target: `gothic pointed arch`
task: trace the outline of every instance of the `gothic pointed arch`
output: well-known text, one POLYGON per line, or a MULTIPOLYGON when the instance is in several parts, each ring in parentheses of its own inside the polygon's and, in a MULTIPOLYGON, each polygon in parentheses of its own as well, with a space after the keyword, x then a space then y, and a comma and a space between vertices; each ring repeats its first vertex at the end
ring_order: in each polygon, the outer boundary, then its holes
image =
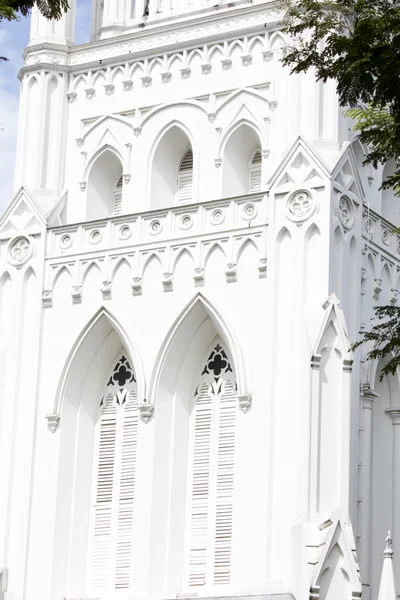
MULTIPOLYGON (((195 420, 203 416, 202 407, 210 411, 219 411, 220 402, 225 402, 234 424, 245 384, 243 366, 237 342, 219 313, 203 295, 198 294, 181 312, 170 329, 159 351, 149 386, 149 405, 156 401, 154 426, 155 444, 154 454, 152 518, 150 568, 154 573, 150 591, 151 595, 175 595, 178 590, 213 589, 226 582, 230 574, 221 566, 221 580, 211 566, 220 538, 217 530, 209 530, 204 520, 199 524, 199 536, 210 535, 210 554, 202 555, 199 579, 196 578, 195 556, 199 550, 200 539, 195 540, 193 536, 196 529, 193 519, 197 509, 193 499, 196 472, 200 468, 193 458, 200 425, 195 420), (234 373, 234 381, 226 398, 221 400, 218 392, 225 386, 224 377, 220 380, 221 369, 226 370, 228 380, 234 373), (212 403, 210 383, 214 366, 216 370, 212 403), (167 582, 158 573, 170 573, 167 582), (173 508, 177 506, 182 507, 178 512, 173 508)), ((204 511, 216 511, 215 489, 210 489, 210 498, 203 489, 204 511)), ((205 432, 205 444, 209 443, 212 435, 215 445, 219 433, 205 432)), ((207 470, 216 468, 218 459, 215 455, 207 470)), ((229 542, 225 557, 230 565, 229 542)), ((222 554, 226 551, 220 548, 222 554)))
POLYGON ((191 136, 187 129, 180 123, 175 121, 164 128, 153 147, 151 155, 149 172, 150 208, 160 208, 166 206, 172 206, 177 202, 188 202, 193 200, 194 191, 193 178, 195 161, 191 136))
POLYGON ((242 120, 229 131, 223 141, 221 153, 223 157, 223 196, 227 197, 247 194, 261 189, 261 138, 258 130, 253 123, 247 120, 242 120), (251 163, 256 158, 256 165, 251 163))
POLYGON ((114 213, 116 206, 115 200, 120 181, 122 187, 123 158, 119 152, 112 146, 106 144, 99 149, 94 155, 90 161, 86 170, 87 182, 86 220, 91 220, 109 217, 114 213))
POLYGON ((310 434, 311 438, 310 491, 310 514, 312 519, 326 517, 341 506, 345 506, 349 491, 350 467, 350 456, 349 452, 350 438, 351 373, 352 357, 343 311, 339 308, 337 297, 333 293, 323 305, 322 323, 317 335, 311 362, 311 413, 310 434))
POLYGON ((210 319, 216 332, 225 340, 229 347, 235 367, 238 384, 238 393, 246 393, 247 387, 244 362, 240 346, 231 328, 227 325, 220 312, 211 301, 206 298, 200 291, 181 311, 170 328, 161 346, 156 359, 154 368, 149 381, 148 396, 148 400, 150 404, 155 406, 157 395, 157 389, 159 385, 162 372, 166 370, 166 362, 169 356, 173 355, 175 349, 182 344, 182 336, 185 336, 187 342, 193 331, 193 327, 197 326, 206 319, 210 319))
POLYGON ((56 597, 62 588, 69 597, 110 594, 119 589, 128 592, 131 588, 131 568, 134 520, 135 472, 140 443, 140 401, 144 388, 143 371, 139 357, 122 326, 107 309, 102 308, 91 319, 79 336, 69 354, 60 381, 53 413, 47 417, 53 432, 58 422, 60 427, 59 437, 58 476, 56 499, 56 520, 58 524, 55 535, 52 596, 56 597))
POLYGON ((76 377, 75 371, 81 363, 81 358, 87 353, 88 357, 95 352, 96 342, 100 337, 104 339, 111 331, 117 336, 120 341, 120 346, 123 346, 135 367, 138 380, 138 394, 141 399, 145 396, 145 386, 144 371, 140 355, 137 349, 128 334, 126 330, 117 318, 105 307, 101 307, 91 318, 86 324, 78 336, 67 357, 60 378, 53 407, 51 412, 56 415, 60 416, 65 398, 68 383, 76 377))
POLYGON ((314 567, 310 591, 312 596, 316 600, 335 600, 339 598, 361 598, 362 587, 357 559, 355 542, 351 524, 346 522, 337 515, 335 515, 322 540, 320 555, 314 567))

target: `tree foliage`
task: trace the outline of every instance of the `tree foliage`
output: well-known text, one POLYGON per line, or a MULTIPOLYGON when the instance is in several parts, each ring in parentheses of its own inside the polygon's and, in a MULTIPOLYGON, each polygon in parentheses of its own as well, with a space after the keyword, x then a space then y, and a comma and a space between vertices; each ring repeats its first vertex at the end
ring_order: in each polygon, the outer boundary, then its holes
POLYGON ((33 7, 36 5, 43 16, 49 19, 59 19, 68 8, 68 0, 28 0, 24 1, 18 0, 0 0, 0 21, 4 19, 7 20, 13 20, 18 19, 18 15, 27 16, 33 7))
POLYGON ((380 380, 382 381, 383 377, 390 374, 394 375, 400 366, 400 307, 390 306, 375 307, 375 320, 378 321, 369 331, 364 333, 362 340, 352 345, 353 351, 362 344, 368 342, 373 345, 373 349, 368 352, 367 358, 372 360, 390 357, 380 372, 380 380))
MULTIPOLYGON (((343 107, 347 107, 345 114, 354 119, 354 129, 359 132, 360 139, 368 147, 369 151, 364 162, 376 166, 393 158, 396 166, 395 172, 383 182, 383 187, 393 187, 395 194, 400 197, 400 0, 281 0, 285 13, 286 31, 292 39, 283 61, 295 74, 313 69, 317 79, 325 82, 330 79, 335 81, 340 102, 343 107)), ((400 366, 400 306, 375 307, 375 322, 370 331, 363 332, 361 340, 353 345, 352 350, 365 343, 371 344, 372 348, 367 354, 367 359, 388 359, 380 374, 381 379, 386 375, 395 373, 400 366)))
POLYGON ((346 114, 355 120, 355 130, 359 132, 360 138, 370 149, 365 162, 377 166, 379 162, 384 163, 393 158, 396 164, 396 172, 384 183, 384 187, 393 187, 396 194, 400 194, 400 0, 338 0, 334 1, 298 0, 281 0, 285 10, 286 31, 292 38, 293 42, 288 48, 283 61, 296 74, 313 68, 317 79, 326 82, 330 78, 336 81, 339 100, 343 107, 351 107, 346 114))

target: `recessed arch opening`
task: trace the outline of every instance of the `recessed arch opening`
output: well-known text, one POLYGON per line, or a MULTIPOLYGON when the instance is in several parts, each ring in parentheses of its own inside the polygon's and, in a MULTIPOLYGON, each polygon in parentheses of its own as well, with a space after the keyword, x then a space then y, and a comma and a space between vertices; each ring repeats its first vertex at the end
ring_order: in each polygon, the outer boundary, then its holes
POLYGON ((118 520, 121 509, 122 467, 114 467, 124 459, 120 457, 123 447, 126 407, 136 410, 136 431, 138 426, 137 402, 140 396, 138 382, 142 372, 139 362, 132 354, 132 347, 111 318, 103 311, 95 317, 81 335, 67 362, 65 372, 61 380, 57 403, 60 419, 60 437, 56 499, 56 529, 53 554, 52 597, 64 595, 79 597, 108 594, 119 588, 122 594, 131 592, 130 564, 118 565, 118 540, 121 530, 118 520), (135 375, 134 389, 128 388, 136 395, 123 398, 123 391, 127 385, 121 378, 130 369, 135 375), (116 372, 116 365, 122 366, 115 378, 116 386, 109 385, 116 372), (108 461, 107 473, 100 472, 105 460, 108 461), (104 416, 105 404, 106 408, 106 430, 104 430, 104 416), (111 526, 106 530, 108 512, 111 526), (100 571, 93 565, 102 563, 100 571), (112 450, 111 442, 117 445, 112 450), (111 393, 117 394, 110 400, 111 393))
POLYGON ((110 217, 114 214, 120 214, 122 210, 122 175, 123 169, 121 161, 115 153, 109 149, 106 149, 97 156, 91 166, 88 177, 87 190, 86 220, 92 220, 110 217))
POLYGON ((254 128, 244 123, 242 123, 239 127, 235 129, 226 142, 223 155, 223 197, 243 195, 261 190, 262 159, 260 139, 254 128))
MULTIPOLYGON (((229 585, 230 554, 227 544, 227 569, 219 579, 213 571, 211 556, 215 550, 218 538, 218 531, 206 533, 213 540, 207 554, 201 557, 200 574, 197 578, 197 568, 193 568, 193 558, 196 554, 196 548, 190 533, 193 527, 193 494, 196 466, 193 462, 195 439, 196 402, 207 362, 216 348, 226 354, 218 356, 218 361, 223 363, 226 355, 231 366, 234 379, 234 390, 228 400, 234 420, 237 412, 237 371, 233 356, 234 350, 221 324, 202 301, 198 300, 192 303, 169 333, 159 356, 160 367, 154 378, 150 391, 150 398, 157 398, 156 407, 153 489, 150 569, 152 573, 149 594, 153 596, 173 595, 200 590, 211 594, 217 591, 226 591, 224 584, 229 585)), ((217 409, 209 403, 205 410, 213 411, 217 409)), ((204 498, 204 511, 208 511, 208 500, 204 498)), ((207 445, 208 435, 219 435, 205 432, 207 445)), ((215 501, 213 505, 210 510, 217 510, 215 501)), ((204 534, 207 529, 198 524, 204 534)), ((216 492, 210 488, 210 495, 216 492)), ((209 396, 206 401, 211 402, 209 396)))
POLYGON ((173 125, 163 134, 155 149, 150 170, 150 208, 154 209, 172 206, 177 202, 189 202, 193 200, 193 148, 188 135, 179 125, 173 125))

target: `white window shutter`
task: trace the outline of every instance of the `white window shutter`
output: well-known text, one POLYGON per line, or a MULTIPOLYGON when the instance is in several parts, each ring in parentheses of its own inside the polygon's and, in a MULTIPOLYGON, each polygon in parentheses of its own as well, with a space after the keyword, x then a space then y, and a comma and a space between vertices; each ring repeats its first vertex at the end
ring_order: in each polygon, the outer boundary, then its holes
POLYGON ((113 205, 113 216, 117 216, 121 214, 122 214, 122 191, 116 191, 118 192, 114 192, 113 205))
POLYGON ((134 514, 136 462, 137 452, 139 416, 137 406, 136 382, 128 361, 122 356, 109 380, 102 402, 102 410, 99 422, 97 441, 97 452, 94 457, 94 478, 95 488, 93 496, 92 520, 89 544, 89 563, 88 583, 89 593, 111 592, 115 590, 128 590, 130 586, 130 578, 132 551, 132 537, 134 514), (129 369, 132 376, 130 383, 120 385, 117 368, 122 366, 125 371, 121 371, 123 377, 129 369))
POLYGON ((195 396, 195 403, 192 415, 189 467, 188 505, 189 511, 186 558, 187 570, 186 582, 190 588, 204 586, 226 585, 230 583, 233 512, 236 413, 237 408, 236 385, 228 358, 221 346, 217 345, 211 354, 203 371, 195 396), (226 366, 219 368, 217 361, 226 366))
POLYGON ((177 200, 180 202, 190 202, 192 199, 193 177, 193 156, 192 151, 190 148, 185 154, 182 159, 179 169, 178 175, 177 190, 177 200))
POLYGON ((262 173, 261 160, 261 154, 259 150, 254 154, 249 170, 249 193, 253 193, 257 192, 261 190, 261 177, 262 173))
POLYGON ((122 212, 122 193, 123 177, 121 176, 117 184, 116 191, 114 192, 113 199, 113 216, 117 216, 121 214, 122 212))
POLYGON ((234 475, 235 441, 235 429, 237 406, 236 387, 233 381, 225 381, 219 400, 219 422, 217 468, 216 501, 215 547, 214 562, 214 584, 229 584, 230 580, 233 509, 234 475))
POLYGON ((191 501, 191 522, 189 558, 189 586, 204 586, 206 581, 209 517, 210 455, 212 416, 212 403, 211 386, 205 381, 199 389, 194 410, 194 432, 191 501))
POLYGON ((116 442, 117 416, 117 408, 112 394, 107 394, 100 420, 100 428, 98 444, 97 469, 97 476, 93 520, 91 559, 90 587, 94 592, 108 588, 108 577, 112 528, 113 489, 114 485, 115 450, 116 442))

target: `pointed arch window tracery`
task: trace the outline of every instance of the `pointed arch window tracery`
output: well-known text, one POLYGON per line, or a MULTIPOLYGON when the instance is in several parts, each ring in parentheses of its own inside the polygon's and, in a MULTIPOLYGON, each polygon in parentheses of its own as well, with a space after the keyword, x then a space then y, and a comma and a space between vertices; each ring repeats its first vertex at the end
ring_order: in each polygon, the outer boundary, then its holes
POLYGON ((116 364, 108 380, 99 405, 100 414, 95 437, 95 448, 93 466, 93 482, 89 539, 88 586, 89 593, 111 592, 115 590, 128 590, 131 586, 132 536, 133 532, 139 417, 137 397, 137 385, 135 373, 128 360, 123 354, 116 364))
POLYGON ((195 391, 193 407, 190 417, 189 432, 186 545, 185 556, 185 583, 189 588, 205 586, 225 585, 230 583, 233 515, 235 453, 235 438, 237 403, 237 384, 232 364, 221 342, 216 342, 199 376, 195 391))

